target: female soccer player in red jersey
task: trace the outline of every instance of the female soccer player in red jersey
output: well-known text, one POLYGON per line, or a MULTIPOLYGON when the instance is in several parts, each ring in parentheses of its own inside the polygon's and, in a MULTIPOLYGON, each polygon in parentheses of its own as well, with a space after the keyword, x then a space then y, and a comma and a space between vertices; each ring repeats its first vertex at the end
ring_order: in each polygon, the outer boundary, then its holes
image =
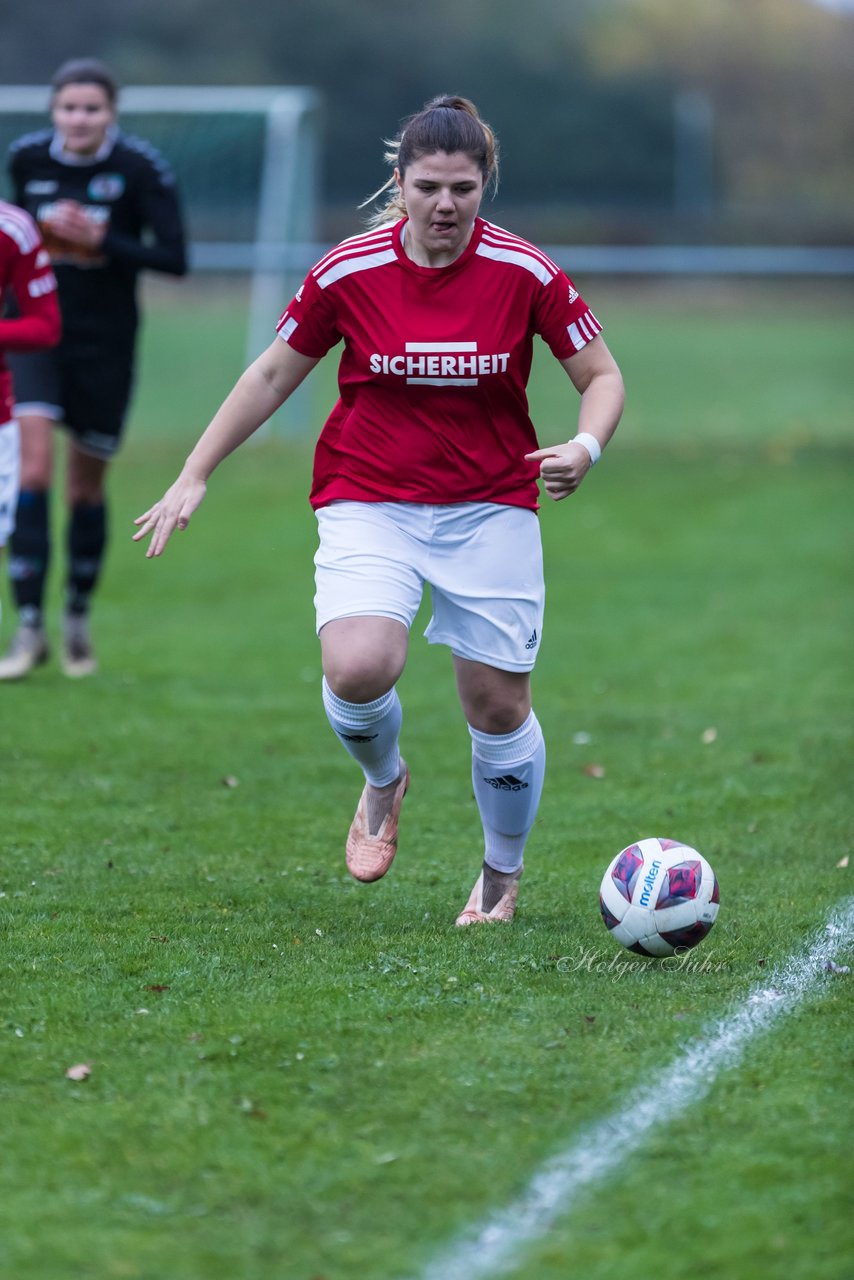
POLYGON ((5 546, 14 526, 20 470, 20 445, 11 374, 7 366, 6 353, 44 349, 56 345, 60 339, 61 324, 56 281, 37 226, 31 217, 19 208, 0 200, 0 553, 5 546), (15 304, 15 315, 4 315, 4 304, 11 298, 15 304))
POLYGON ((63 624, 62 666, 67 675, 89 676, 96 668, 88 628, 88 612, 107 544, 106 472, 118 449, 132 389, 138 316, 137 283, 140 270, 149 269, 180 275, 186 267, 182 222, 172 173, 157 152, 145 142, 119 132, 116 121, 117 85, 108 69, 93 59, 76 59, 62 65, 54 76, 51 104, 52 127, 26 135, 12 145, 9 167, 17 203, 37 220, 57 277, 64 332, 59 346, 51 350, 12 359, 21 435, 21 486, 9 568, 20 623, 8 653, 0 659, 0 680, 21 679, 49 656, 42 606, 50 554, 49 503, 54 465, 53 427, 63 424, 68 433, 65 495, 68 505, 68 563, 63 624))
POLYGON ((315 266, 279 321, 277 338, 236 384, 191 453, 179 477, 165 495, 137 520, 136 540, 151 535, 147 556, 160 556, 175 528, 184 529, 203 498, 211 471, 281 405, 331 347, 343 340, 338 399, 318 439, 311 495, 319 525, 315 600, 323 666, 323 701, 331 727, 364 772, 365 786, 346 841, 347 868, 366 882, 385 875, 397 851, 399 814, 411 776, 398 748, 403 713, 396 690, 425 583, 432 589, 432 616, 426 638, 452 650, 458 693, 472 739, 472 777, 485 837, 484 862, 457 925, 513 919, 527 838, 541 797, 545 763, 543 735, 531 704, 530 675, 542 635, 544 585, 538 517, 538 478, 555 501, 574 493, 616 429, 623 406, 623 382, 594 316, 564 273, 540 250, 478 216, 484 191, 497 177, 495 138, 472 104, 462 97, 436 98, 406 123, 393 150, 389 200, 370 230, 338 245, 315 266), (571 441, 539 448, 525 395, 535 333, 545 340, 580 394, 578 431, 571 441))

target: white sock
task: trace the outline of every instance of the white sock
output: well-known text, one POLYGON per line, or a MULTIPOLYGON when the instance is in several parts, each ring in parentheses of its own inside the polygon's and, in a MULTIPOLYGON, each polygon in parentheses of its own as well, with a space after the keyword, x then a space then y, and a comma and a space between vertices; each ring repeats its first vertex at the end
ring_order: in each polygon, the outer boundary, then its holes
POLYGON ((402 708, 395 688, 372 702, 360 704, 351 703, 337 697, 329 687, 324 676, 322 684, 323 703, 330 725, 348 752, 362 767, 367 782, 376 787, 382 787, 396 781, 400 773, 399 737, 402 720, 402 708))
POLYGON ((546 750, 540 726, 533 711, 522 726, 507 735, 489 735, 469 727, 472 743, 472 779, 485 837, 485 862, 497 872, 512 873, 522 867, 525 844, 535 819, 544 781, 546 750))

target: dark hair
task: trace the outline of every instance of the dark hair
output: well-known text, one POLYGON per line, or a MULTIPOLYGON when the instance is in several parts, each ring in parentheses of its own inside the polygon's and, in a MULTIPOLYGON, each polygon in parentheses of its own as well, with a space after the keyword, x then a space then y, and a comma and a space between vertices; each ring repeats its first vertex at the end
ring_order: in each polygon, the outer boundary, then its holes
MULTIPOLYGON (((479 167, 484 180, 484 189, 496 190, 498 185, 498 142, 491 128, 480 116, 474 103, 464 97, 443 95, 432 99, 418 112, 405 121, 397 138, 386 142, 385 160, 404 175, 410 164, 426 155, 442 152, 449 154, 461 153, 470 157, 479 167)), ((391 189, 392 193, 384 205, 369 218, 370 225, 377 226, 406 214, 404 203, 392 177, 359 207, 365 208, 391 189)))
POLYGON ((67 61, 60 66, 52 78, 51 85, 53 99, 63 88, 73 84, 93 84, 103 88, 112 107, 116 105, 119 87, 115 78, 106 66, 95 58, 81 58, 67 61))

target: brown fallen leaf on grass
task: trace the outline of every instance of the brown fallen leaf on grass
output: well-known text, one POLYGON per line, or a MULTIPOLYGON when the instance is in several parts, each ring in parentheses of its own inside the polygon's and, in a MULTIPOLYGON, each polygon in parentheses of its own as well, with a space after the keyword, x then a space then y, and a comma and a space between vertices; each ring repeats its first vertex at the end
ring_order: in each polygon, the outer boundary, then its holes
POLYGON ((90 1064, 86 1063, 72 1065, 64 1073, 66 1077, 74 1081, 81 1081, 85 1080, 90 1076, 92 1068, 90 1064))
POLYGON ((583 770, 584 774, 590 777, 600 779, 605 776, 605 768, 601 764, 595 763, 591 763, 584 766, 583 770))

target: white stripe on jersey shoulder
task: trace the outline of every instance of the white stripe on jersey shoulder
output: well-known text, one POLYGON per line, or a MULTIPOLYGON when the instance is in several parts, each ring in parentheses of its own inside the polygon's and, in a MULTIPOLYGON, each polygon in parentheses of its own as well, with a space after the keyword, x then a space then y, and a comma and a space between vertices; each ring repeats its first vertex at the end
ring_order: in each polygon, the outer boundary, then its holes
POLYGON ((576 351, 580 351, 601 331, 602 327, 592 312, 588 309, 573 323, 567 326, 567 331, 576 351))
POLYGON ((392 224, 385 227, 355 235, 340 242, 327 252, 315 265, 312 269, 312 273, 316 276, 320 275, 329 266, 343 257, 360 252, 372 252, 377 246, 386 247, 392 244, 392 224))
POLYGON ((347 275, 396 261, 396 254, 393 243, 392 231, 394 223, 384 227, 352 237, 340 243, 315 265, 312 272, 320 288, 324 288, 347 275))
POLYGON ((53 136, 54 131, 51 127, 47 127, 32 131, 21 136, 11 143, 9 148, 10 154, 35 145, 43 145, 50 142, 53 136))
POLYGON ((525 268, 538 278, 543 285, 548 284, 559 272, 557 265, 545 254, 529 242, 493 224, 485 222, 481 241, 475 253, 499 262, 505 262, 525 268))
POLYGON ((504 243, 516 247, 521 250, 529 253, 549 267, 554 274, 558 274, 560 268, 544 251, 525 239, 496 225, 485 221, 483 236, 496 243, 504 243))
POLYGON ((318 285, 322 289, 351 274, 397 262, 397 256, 393 247, 386 250, 370 254, 365 254, 355 258, 345 258, 330 268, 317 278, 318 285))
POLYGON ((29 214, 18 208, 4 202, 0 202, 0 230, 16 243, 21 253, 26 254, 33 252, 40 245, 40 237, 36 224, 29 214))
POLYGON ((150 162, 167 184, 174 184, 174 174, 169 163, 158 149, 145 139, 136 135, 130 135, 118 132, 115 140, 131 151, 142 156, 150 162))

